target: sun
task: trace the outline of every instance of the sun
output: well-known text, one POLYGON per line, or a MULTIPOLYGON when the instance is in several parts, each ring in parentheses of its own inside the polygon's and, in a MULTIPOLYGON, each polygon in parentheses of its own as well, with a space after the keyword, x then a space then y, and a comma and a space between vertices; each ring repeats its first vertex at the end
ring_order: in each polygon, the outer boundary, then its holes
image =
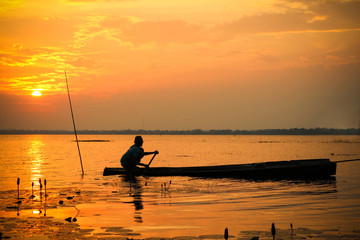
POLYGON ((42 95, 40 91, 37 90, 32 92, 32 96, 41 96, 42 95))

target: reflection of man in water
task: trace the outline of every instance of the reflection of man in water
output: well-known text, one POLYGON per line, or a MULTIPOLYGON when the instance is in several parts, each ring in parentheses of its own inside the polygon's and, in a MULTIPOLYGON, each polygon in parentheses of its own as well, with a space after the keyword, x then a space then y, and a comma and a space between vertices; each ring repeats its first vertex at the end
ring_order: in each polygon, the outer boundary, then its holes
POLYGON ((128 170, 136 168, 137 165, 148 167, 148 165, 140 162, 144 155, 156 154, 160 153, 158 151, 150 152, 144 152, 144 149, 142 148, 143 142, 143 140, 141 136, 136 136, 134 142, 135 144, 131 146, 127 152, 123 155, 121 159, 121 163, 122 167, 128 170))
POLYGON ((134 214, 134 218, 135 222, 140 223, 142 223, 143 222, 141 212, 144 209, 142 197, 142 185, 140 181, 139 183, 139 180, 135 178, 132 178, 130 181, 128 177, 129 176, 124 176, 123 181, 126 182, 130 182, 129 188, 130 186, 129 196, 133 198, 133 201, 125 202, 128 203, 133 203, 135 208, 134 214))
POLYGON ((141 223, 143 222, 142 218, 141 211, 144 207, 143 208, 142 193, 142 188, 140 184, 136 181, 135 180, 133 187, 133 191, 130 195, 133 197, 133 201, 135 209, 134 216, 135 222, 141 223))

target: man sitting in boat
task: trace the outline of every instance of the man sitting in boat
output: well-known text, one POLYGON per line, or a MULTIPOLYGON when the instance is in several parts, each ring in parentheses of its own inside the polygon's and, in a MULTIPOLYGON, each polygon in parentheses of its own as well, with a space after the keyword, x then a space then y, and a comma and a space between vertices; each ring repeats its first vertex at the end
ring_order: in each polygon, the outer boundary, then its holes
POLYGON ((136 168, 137 165, 146 166, 144 167, 149 167, 148 165, 140 162, 144 155, 156 154, 160 153, 157 150, 153 152, 144 152, 144 149, 142 148, 143 142, 143 138, 140 136, 136 136, 134 142, 135 144, 131 146, 127 152, 123 155, 121 159, 121 164, 124 169, 129 170, 136 168))

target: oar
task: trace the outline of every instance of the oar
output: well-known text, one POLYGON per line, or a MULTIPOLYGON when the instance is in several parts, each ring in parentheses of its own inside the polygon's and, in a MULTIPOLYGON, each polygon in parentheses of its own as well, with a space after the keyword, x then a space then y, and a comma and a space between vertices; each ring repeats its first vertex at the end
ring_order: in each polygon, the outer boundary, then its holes
POLYGON ((153 160, 157 154, 158 153, 155 153, 149 163, 148 166, 149 167, 153 160))
POLYGON ((360 159, 348 159, 350 160, 345 160, 335 161, 333 162, 340 163, 345 162, 356 161, 360 161, 360 159))
POLYGON ((142 174, 145 175, 145 174, 147 171, 147 170, 155 157, 157 154, 158 153, 154 153, 153 157, 152 158, 147 166, 144 170, 142 174))

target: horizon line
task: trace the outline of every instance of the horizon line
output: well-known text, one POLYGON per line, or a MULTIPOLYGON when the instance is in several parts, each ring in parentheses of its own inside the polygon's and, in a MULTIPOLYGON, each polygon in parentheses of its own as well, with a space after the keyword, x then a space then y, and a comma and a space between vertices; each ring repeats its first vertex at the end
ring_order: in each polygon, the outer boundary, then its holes
MULTIPOLYGON (((123 135, 134 134, 141 134, 164 135, 234 135, 304 135, 360 135, 360 128, 318 128, 287 128, 279 129, 281 128, 265 129, 244 130, 236 129, 238 130, 226 129, 202 129, 180 130, 164 130, 156 129, 152 130, 140 129, 133 129, 111 130, 91 130, 87 129, 77 130, 78 134, 115 134, 123 135)), ((72 134, 75 132, 72 130, 44 130, 34 129, 30 130, 20 129, 0 129, 0 134, 4 135, 7 134, 72 134)))

